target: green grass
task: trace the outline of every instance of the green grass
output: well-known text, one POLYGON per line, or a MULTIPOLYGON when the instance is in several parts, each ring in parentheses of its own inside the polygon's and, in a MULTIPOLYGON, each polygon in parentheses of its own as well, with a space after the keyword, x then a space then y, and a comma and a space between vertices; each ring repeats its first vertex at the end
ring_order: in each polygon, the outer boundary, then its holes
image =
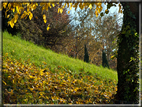
POLYGON ((8 53, 12 58, 17 60, 21 59, 21 61, 25 61, 29 59, 31 63, 34 63, 37 67, 41 67, 40 65, 44 64, 43 63, 43 61, 47 63, 46 65, 47 67, 51 67, 51 71, 52 69, 53 73, 58 66, 62 66, 66 69, 68 69, 72 71, 74 73, 78 73, 80 72, 82 68, 85 72, 89 72, 92 73, 90 74, 95 76, 96 75, 102 78, 103 79, 109 79, 118 81, 117 77, 117 73, 116 71, 101 67, 101 66, 99 67, 95 65, 86 63, 78 59, 71 58, 66 55, 60 54, 58 54, 52 51, 41 46, 38 46, 30 42, 20 39, 19 37, 10 35, 7 31, 3 32, 3 54, 8 53))
POLYGON ((92 103, 99 104, 111 104, 113 103, 112 99, 115 97, 112 95, 116 94, 117 88, 117 72, 107 68, 99 67, 95 65, 87 63, 78 59, 71 58, 66 55, 56 53, 52 51, 41 46, 38 46, 30 42, 20 39, 20 36, 12 36, 5 31, 3 34, 3 67, 2 74, 3 91, 2 93, 4 100, 1 102, 6 103, 39 104, 45 103, 50 104, 88 104, 92 103), (9 95, 11 96, 10 98, 11 102, 7 100, 9 95))
MULTIPOLYGON (((6 31, 2 33, 3 35, 3 71, 2 75, 4 87, 4 89, 8 89, 8 87, 12 87, 8 92, 12 96, 11 99, 13 102, 17 101, 17 103, 31 104, 36 103, 40 104, 44 103, 55 104, 61 103, 66 104, 71 103, 67 101, 75 94, 71 92, 73 91, 71 90, 76 91, 76 95, 80 96, 80 93, 84 95, 83 99, 81 100, 81 99, 77 101, 71 100, 74 101, 73 103, 83 103, 82 100, 86 103, 87 103, 88 105, 89 101, 94 101, 99 104, 114 103, 110 100, 114 98, 110 96, 114 94, 115 94, 117 89, 116 85, 118 80, 117 77, 117 72, 113 70, 105 68, 101 66, 99 67, 95 65, 87 63, 78 59, 71 58, 66 55, 60 54, 58 54, 52 51, 41 46, 38 46, 30 42, 21 39, 20 36, 13 36, 8 33, 6 31), (55 92, 60 100, 60 102, 55 102, 51 100, 51 99, 56 96, 50 92, 50 94, 45 91, 45 88, 54 91, 56 86, 57 92, 55 92), (65 96, 58 93, 58 91, 65 92, 67 96, 66 98, 66 102, 62 102, 62 101, 65 96), (50 97, 50 101, 48 98, 42 98, 42 93, 40 97, 39 94, 44 91, 46 92, 43 94, 47 97, 50 97), (48 72, 44 73, 43 74, 43 69, 47 69, 53 73, 48 72), (43 84, 39 84, 39 81, 42 81, 42 83, 46 83, 49 85, 43 84), (88 94, 84 94, 84 90, 87 90, 88 94), (24 65, 26 61, 27 61, 28 65, 24 65), (92 99, 95 95, 97 99, 92 99), (23 72, 27 69, 28 72, 23 72), (21 87, 22 91, 18 88, 21 87), (31 89, 31 83, 33 87, 31 89), (34 92, 32 92, 28 90, 32 90, 34 92), (78 75, 80 75, 81 73, 82 77, 78 75), (34 64, 35 65, 31 65, 29 64, 34 64), (39 86, 38 88, 35 86, 39 86), (89 95, 89 99, 87 98, 89 95), (28 88, 25 87, 28 86, 28 88), (102 102, 99 101, 102 100, 102 102), (34 81, 32 80, 35 79, 34 81), (40 87, 42 86, 43 88, 40 87)), ((7 94, 3 93, 3 98, 7 98, 7 94)), ((5 103, 6 100, 2 101, 5 103)), ((142 81, 142 79, 139 80, 142 81)))
POLYGON ((112 79, 117 80, 117 72, 112 70, 110 70, 106 68, 95 66, 96 65, 86 63, 78 59, 71 58, 66 55, 58 54, 48 49, 48 50, 44 48, 41 46, 37 46, 34 44, 27 41, 21 40, 19 37, 15 36, 14 37, 9 34, 6 32, 4 32, 3 35, 3 53, 9 53, 10 56, 14 59, 21 59, 21 61, 24 61, 30 59, 31 63, 34 63, 36 66, 41 67, 39 66, 43 64, 43 61, 47 63, 47 66, 50 66, 53 72, 56 67, 57 69, 57 66, 62 66, 76 73, 77 73, 82 69, 84 69, 84 71, 89 72, 93 75, 97 74, 99 76, 103 79, 112 79))

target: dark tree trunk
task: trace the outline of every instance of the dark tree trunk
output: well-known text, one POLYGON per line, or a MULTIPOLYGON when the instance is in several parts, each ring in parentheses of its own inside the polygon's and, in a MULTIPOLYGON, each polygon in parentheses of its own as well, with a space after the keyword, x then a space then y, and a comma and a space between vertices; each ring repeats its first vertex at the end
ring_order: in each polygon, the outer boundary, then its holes
POLYGON ((84 51, 85 49, 84 57, 84 61, 88 63, 89 61, 89 57, 86 45, 85 44, 84 51))
POLYGON ((105 54, 104 50, 102 50, 102 65, 105 69, 105 67, 109 68, 109 66, 106 56, 106 52, 105 54))
POLYGON ((123 10, 124 16, 123 21, 123 25, 121 33, 119 34, 118 41, 118 49, 117 66, 118 78, 118 82, 117 89, 118 87, 117 93, 115 97, 115 103, 121 104, 119 103, 130 104, 135 103, 135 104, 139 103, 138 88, 139 88, 138 79, 139 76, 137 75, 139 71, 138 66, 138 51, 139 39, 138 35, 136 38, 134 30, 133 32, 132 29, 135 29, 138 34, 139 34, 139 4, 137 3, 121 3, 123 7, 124 11, 123 10), (127 26, 131 27, 125 31, 128 32, 131 30, 131 32, 126 34, 126 33, 123 32, 125 28, 126 29, 127 26), (130 61, 132 56, 135 60, 130 61), (135 17, 135 18, 133 17, 134 15, 135 17))

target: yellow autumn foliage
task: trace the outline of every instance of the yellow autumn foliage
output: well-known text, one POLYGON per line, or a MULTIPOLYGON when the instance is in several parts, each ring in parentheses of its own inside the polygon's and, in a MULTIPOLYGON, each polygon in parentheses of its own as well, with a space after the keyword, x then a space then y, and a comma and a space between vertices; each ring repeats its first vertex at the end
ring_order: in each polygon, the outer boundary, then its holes
MULTIPOLYGON (((115 94, 117 90, 116 81, 110 81, 102 80, 98 78, 100 80, 100 84, 97 84, 97 80, 91 75, 86 74, 88 73, 83 72, 79 74, 78 75, 77 73, 75 78, 70 72, 72 72, 68 70, 58 73, 59 70, 64 68, 62 66, 58 66, 58 67, 59 68, 55 69, 55 73, 51 72, 51 68, 42 68, 42 69, 37 67, 33 64, 30 63, 30 60, 24 62, 20 62, 16 60, 11 60, 13 59, 6 55, 9 53, 5 53, 3 57, 3 62, 2 79, 3 88, 2 92, 3 94, 3 98, 2 100, 3 104, 9 103, 22 104, 43 104, 41 103, 48 104, 110 104, 114 102, 110 101, 114 98, 112 94, 115 94), (7 102, 7 97, 8 93, 10 95, 9 100, 11 102, 7 102), (81 79, 80 75, 82 75, 81 79)), ((47 64, 45 63, 43 62, 43 64, 47 64)))
MULTIPOLYGON (((2 8, 6 9, 6 13, 5 14, 7 18, 7 13, 10 9, 11 10, 14 12, 18 13, 20 16, 21 15, 21 18, 22 19, 26 17, 28 14, 30 21, 33 17, 32 11, 33 11, 38 7, 36 6, 41 6, 42 8, 42 13, 44 10, 48 11, 48 8, 51 8, 55 6, 55 4, 55 3, 51 3, 50 4, 50 0, 49 3, 45 3, 43 2, 39 4, 31 1, 32 2, 23 3, 25 2, 21 3, 23 2, 8 2, 10 3, 6 2, 2 3, 2 8), (24 8, 28 8, 27 9, 25 12, 24 10, 24 8), (22 16, 21 13, 23 12, 21 11, 24 11, 23 13, 22 16)), ((61 5, 64 3, 56 3, 56 4, 59 5, 58 9, 58 13, 62 13, 61 14, 63 13, 63 9, 64 9, 66 5, 71 11, 73 7, 74 8, 75 8, 76 11, 77 7, 78 7, 83 10, 84 8, 88 8, 92 9, 95 4, 96 8, 94 15, 95 14, 97 18, 98 16, 102 10, 103 6, 102 8, 102 3, 65 3, 63 4, 65 5, 61 5)), ((16 23, 18 19, 17 17, 19 16, 15 15, 17 16, 14 15, 15 18, 10 20, 8 23, 8 26, 9 24, 12 28, 14 27, 14 23, 16 23)), ((119 12, 122 13, 121 5, 119 5, 119 12)), ((44 18, 43 19, 45 24, 48 21, 44 18)), ((46 30, 49 30, 49 27, 47 27, 48 29, 46 30)), ((68 14, 70 13, 68 10, 68 14)), ((42 16, 44 17, 46 16, 42 16)))

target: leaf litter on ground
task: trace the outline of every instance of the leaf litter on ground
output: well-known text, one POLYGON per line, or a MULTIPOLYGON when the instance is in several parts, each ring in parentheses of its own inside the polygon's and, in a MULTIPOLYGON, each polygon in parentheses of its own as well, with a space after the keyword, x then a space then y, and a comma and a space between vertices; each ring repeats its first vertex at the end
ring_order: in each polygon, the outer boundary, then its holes
POLYGON ((96 75, 96 76, 94 76, 82 70, 81 71, 80 73, 72 73, 72 71, 62 66, 58 66, 55 70, 55 73, 51 72, 51 68, 47 66, 45 62, 43 62, 42 68, 36 67, 37 66, 33 64, 35 63, 30 63, 30 59, 26 61, 22 62, 19 60, 15 60, 11 59, 8 55, 8 53, 6 53, 3 57, 2 77, 3 89, 3 104, 9 103, 18 104, 112 104, 113 102, 114 95, 116 94, 117 88, 117 84, 115 80, 103 80, 96 75))

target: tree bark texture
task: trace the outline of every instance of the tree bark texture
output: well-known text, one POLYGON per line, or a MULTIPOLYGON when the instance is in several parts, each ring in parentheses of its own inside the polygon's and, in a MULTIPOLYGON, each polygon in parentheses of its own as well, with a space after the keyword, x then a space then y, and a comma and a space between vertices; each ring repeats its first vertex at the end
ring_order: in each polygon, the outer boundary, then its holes
POLYGON ((124 16, 123 17, 123 24, 121 32, 118 36, 118 49, 117 66, 118 80, 117 89, 117 93, 115 97, 115 103, 120 104, 131 104, 133 103, 138 104, 139 102, 139 93, 138 89, 139 87, 138 78, 139 76, 137 75, 139 71, 138 61, 139 63, 138 56, 138 51, 139 39, 138 35, 136 38, 134 30, 133 32, 133 30, 134 28, 139 35, 139 3, 121 3, 123 7, 124 11, 123 12, 124 16), (134 60, 130 61, 132 57, 136 60, 134 60), (131 27, 126 30, 127 26, 131 27), (125 29, 127 33, 127 34, 124 33, 125 29), (130 29, 130 33, 128 33, 129 31, 130 29))

